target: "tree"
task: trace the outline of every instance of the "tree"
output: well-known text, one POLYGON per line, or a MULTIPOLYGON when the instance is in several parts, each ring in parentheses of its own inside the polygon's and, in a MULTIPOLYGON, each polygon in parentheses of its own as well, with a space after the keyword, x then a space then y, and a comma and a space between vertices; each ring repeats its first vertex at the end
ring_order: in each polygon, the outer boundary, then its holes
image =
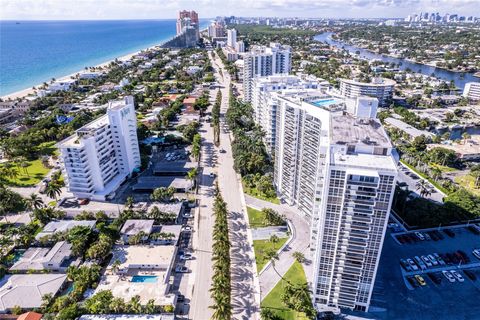
POLYGON ((33 193, 31 195, 25 199, 25 202, 28 209, 31 210, 43 208, 44 204, 43 200, 37 194, 33 193))
POLYGON ((195 180, 198 174, 198 170, 195 166, 195 168, 190 169, 187 174, 187 179, 191 181, 192 181, 193 185, 194 188, 195 184, 195 180))
POLYGON ((282 280, 288 282, 286 283, 290 283, 290 281, 286 279, 280 274, 276 268, 276 261, 280 260, 278 254, 274 249, 270 248, 266 250, 265 255, 266 259, 270 261, 273 269, 274 269, 275 272, 282 280))
POLYGON ((166 188, 166 187, 155 188, 154 190, 150 197, 152 200, 156 201, 165 202, 170 201, 176 191, 175 188, 171 187, 166 188))
POLYGON ((471 138, 471 135, 466 132, 465 131, 462 135, 463 140, 463 144, 466 144, 467 140, 471 138))
POLYGON ((300 263, 306 262, 305 261, 305 256, 302 252, 296 251, 292 253, 292 257, 297 261, 300 263))
POLYGON ((133 197, 132 196, 128 196, 125 203, 125 207, 128 209, 132 209, 135 202, 133 197))
POLYGON ((308 318, 313 319, 315 318, 316 312, 312 305, 310 297, 311 291, 308 287, 308 283, 304 283, 299 285, 294 285, 289 282, 286 286, 282 295, 282 302, 288 307, 298 312, 304 312, 308 318))
POLYGON ((275 320, 279 319, 271 309, 266 307, 262 307, 260 313, 261 319, 264 320, 275 320))
POLYGON ((423 198, 430 196, 432 192, 431 188, 429 184, 426 180, 422 179, 421 179, 417 182, 416 186, 417 190, 421 191, 420 192, 420 196, 425 197, 423 198))
POLYGON ((57 200, 57 198, 61 193, 61 186, 58 184, 51 181, 47 186, 45 190, 45 193, 49 198, 57 200))

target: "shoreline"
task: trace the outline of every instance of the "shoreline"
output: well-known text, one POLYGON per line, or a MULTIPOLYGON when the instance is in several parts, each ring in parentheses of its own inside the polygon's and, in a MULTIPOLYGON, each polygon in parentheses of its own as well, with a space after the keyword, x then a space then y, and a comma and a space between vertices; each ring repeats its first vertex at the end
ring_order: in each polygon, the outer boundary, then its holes
MULTIPOLYGON (((103 68, 107 66, 112 62, 116 60, 125 61, 130 60, 134 56, 144 51, 152 49, 160 46, 168 40, 163 40, 161 43, 151 46, 145 48, 125 55, 114 58, 94 66, 84 66, 88 68, 92 67, 99 68, 103 68)), ((25 98, 35 93, 34 87, 38 88, 38 87, 43 85, 43 83, 39 83, 32 86, 28 88, 11 93, 0 97, 1 99, 6 100, 13 100, 25 98)), ((85 71, 85 69, 80 70, 75 72, 67 75, 56 78, 55 77, 56 81, 68 80, 77 75, 85 71)), ((45 81, 45 82, 49 83, 49 80, 45 81)))
POLYGON ((352 47, 356 47, 363 50, 367 51, 370 53, 384 56, 389 58, 402 59, 409 62, 442 70, 461 74, 462 73, 467 74, 471 74, 476 77, 480 77, 480 71, 475 71, 473 72, 446 68, 427 63, 417 61, 410 58, 402 58, 395 56, 391 54, 379 53, 373 50, 359 46, 353 43, 339 39, 336 39, 332 38, 332 40, 343 43, 352 47))

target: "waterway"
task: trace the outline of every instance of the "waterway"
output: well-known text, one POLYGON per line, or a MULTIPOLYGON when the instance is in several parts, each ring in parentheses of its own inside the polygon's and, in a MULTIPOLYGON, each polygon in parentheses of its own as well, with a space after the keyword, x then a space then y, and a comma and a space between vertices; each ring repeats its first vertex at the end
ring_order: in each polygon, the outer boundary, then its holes
POLYGON ((458 88, 463 89, 466 83, 471 82, 480 82, 480 78, 474 76, 473 73, 460 73, 413 62, 401 58, 397 58, 375 53, 365 49, 353 46, 343 42, 332 39, 332 32, 325 32, 314 37, 315 40, 327 43, 338 48, 341 48, 346 50, 353 54, 360 52, 359 57, 370 60, 380 60, 384 62, 399 64, 399 70, 405 70, 409 69, 414 72, 420 73, 429 76, 433 74, 438 78, 443 80, 449 83, 452 79, 458 88))

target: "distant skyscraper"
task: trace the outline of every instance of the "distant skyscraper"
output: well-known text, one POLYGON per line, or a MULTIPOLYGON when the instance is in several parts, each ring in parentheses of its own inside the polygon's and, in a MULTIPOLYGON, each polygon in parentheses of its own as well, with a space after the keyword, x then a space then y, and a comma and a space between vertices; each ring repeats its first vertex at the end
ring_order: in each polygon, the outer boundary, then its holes
POLYGON ((228 29, 227 32, 227 45, 232 48, 235 48, 237 40, 237 31, 234 29, 228 29))
POLYGON ((252 92, 251 83, 251 79, 256 77, 280 74, 288 74, 291 69, 291 46, 283 46, 277 43, 271 43, 270 47, 258 46, 253 47, 250 52, 246 53, 244 57, 243 83, 244 85, 244 98, 246 101, 250 101, 252 92))
POLYGON ((189 11, 183 10, 178 13, 178 16, 176 26, 177 35, 183 32, 185 27, 187 27, 192 26, 197 28, 198 31, 199 25, 198 14, 194 11, 189 11))

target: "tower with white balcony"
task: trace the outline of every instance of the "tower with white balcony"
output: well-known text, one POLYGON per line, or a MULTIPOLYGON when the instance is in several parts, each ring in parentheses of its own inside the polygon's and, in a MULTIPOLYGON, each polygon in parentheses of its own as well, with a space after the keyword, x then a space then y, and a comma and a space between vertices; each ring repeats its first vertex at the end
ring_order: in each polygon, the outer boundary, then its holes
POLYGON ((370 97, 359 97, 352 99, 329 95, 322 91, 309 89, 287 89, 270 93, 272 104, 276 106, 275 125, 276 129, 275 148, 274 183, 281 197, 289 204, 296 207, 311 223, 310 248, 313 258, 313 297, 316 305, 367 311, 369 307, 395 187, 397 173, 396 160, 392 153, 392 146, 386 133, 376 116, 378 100, 370 97))
POLYGON ((77 130, 75 134, 60 142, 57 146, 60 150, 67 187, 76 197, 104 201, 114 196, 116 191, 124 180, 140 167, 140 155, 136 130, 137 128, 133 97, 128 96, 121 100, 108 102, 107 114, 91 122, 77 130))

